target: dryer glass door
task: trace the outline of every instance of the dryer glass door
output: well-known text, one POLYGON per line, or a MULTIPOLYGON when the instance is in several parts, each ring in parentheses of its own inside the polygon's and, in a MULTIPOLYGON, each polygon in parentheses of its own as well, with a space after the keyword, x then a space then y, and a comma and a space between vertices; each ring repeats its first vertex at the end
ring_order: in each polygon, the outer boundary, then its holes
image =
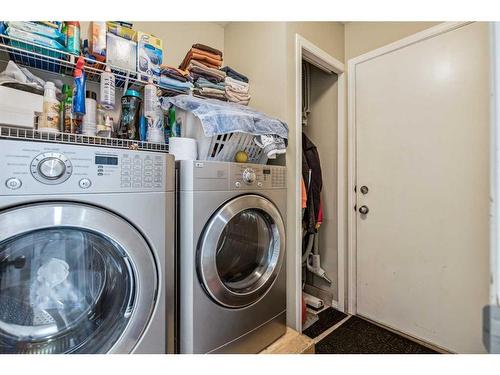
POLYGON ((280 270, 284 254, 285 235, 283 221, 277 209, 269 200, 257 195, 246 195, 237 198, 225 204, 212 218, 207 226, 199 248, 199 272, 206 289, 214 300, 227 307, 237 308, 249 305, 257 301, 270 289, 280 270))
POLYGON ((124 335, 133 320, 134 307, 138 296, 138 271, 134 257, 131 253, 138 250, 148 252, 140 237, 130 240, 127 231, 135 229, 116 216, 99 209, 81 205, 61 204, 52 206, 46 205, 19 208, 0 214, 0 349, 0 353, 106 353, 120 346, 120 352, 129 352, 133 346, 124 335), (121 224, 124 240, 114 239, 119 228, 110 226, 113 221, 121 224), (85 223, 85 217, 95 223, 85 223), (13 228, 4 230, 4 224, 13 228), (105 232, 96 228, 102 226, 105 232), (107 220, 108 224, 103 224, 103 220, 107 220))

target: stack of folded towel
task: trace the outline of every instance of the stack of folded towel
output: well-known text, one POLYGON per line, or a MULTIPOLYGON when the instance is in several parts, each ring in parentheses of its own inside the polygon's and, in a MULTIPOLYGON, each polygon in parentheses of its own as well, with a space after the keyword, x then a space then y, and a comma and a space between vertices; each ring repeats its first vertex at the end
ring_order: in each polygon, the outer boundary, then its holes
POLYGON ((187 71, 172 67, 164 65, 161 68, 159 85, 164 88, 180 93, 189 93, 194 87, 192 82, 192 79, 187 71))
POLYGON ((244 105, 248 105, 250 99, 249 90, 250 87, 248 78, 242 74, 227 66, 220 70, 226 73, 225 84, 225 96, 228 101, 233 102, 244 105))
POLYGON ((223 81, 216 83, 210 81, 202 76, 200 76, 196 81, 195 85, 196 85, 195 93, 203 97, 213 98, 226 101, 225 90, 225 82, 223 81))
POLYGON ((222 66, 222 52, 214 48, 199 43, 193 45, 191 49, 189 50, 180 66, 180 69, 185 70, 187 69, 191 61, 194 60, 202 63, 208 67, 218 69, 222 66))
POLYGON ((222 63, 222 52, 212 47, 201 44, 194 44, 185 57, 179 68, 187 70, 194 83, 194 89, 193 94, 197 96, 222 100, 226 100, 225 87, 224 81, 226 77, 226 73, 220 70, 222 63))

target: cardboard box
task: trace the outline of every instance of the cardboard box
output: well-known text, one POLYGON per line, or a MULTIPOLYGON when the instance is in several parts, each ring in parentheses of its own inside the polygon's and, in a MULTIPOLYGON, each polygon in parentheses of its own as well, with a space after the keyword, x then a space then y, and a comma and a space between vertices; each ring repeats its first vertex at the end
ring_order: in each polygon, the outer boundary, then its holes
POLYGON ((140 77, 147 80, 147 76, 159 76, 161 71, 160 67, 163 60, 163 49, 162 40, 150 34, 139 31, 137 33, 137 71, 144 74, 140 77))
POLYGON ((107 27, 107 32, 109 32, 116 35, 121 37, 132 41, 136 41, 136 31, 131 28, 123 26, 116 22, 109 21, 106 23, 107 27))
POLYGON ((29 128, 33 129, 35 126, 35 119, 43 110, 43 95, 39 95, 24 91, 4 86, 0 86, 0 124, 18 127, 29 128))
POLYGON ((137 52, 137 43, 133 41, 125 39, 113 34, 108 32, 106 36, 107 50, 107 63, 111 65, 116 68, 120 68, 134 72, 136 70, 137 52))

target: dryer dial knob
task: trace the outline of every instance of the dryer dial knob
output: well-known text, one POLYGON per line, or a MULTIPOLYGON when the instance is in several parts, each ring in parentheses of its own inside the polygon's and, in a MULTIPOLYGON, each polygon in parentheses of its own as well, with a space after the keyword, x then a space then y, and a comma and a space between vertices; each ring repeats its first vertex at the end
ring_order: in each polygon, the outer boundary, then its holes
POLYGON ((242 176, 244 181, 248 184, 252 184, 256 179, 256 175, 255 171, 251 168, 247 168, 243 171, 243 175, 242 176))
POLYGON ((65 174, 66 168, 64 162, 56 157, 49 157, 44 159, 39 163, 38 167, 40 175, 45 178, 50 180, 54 180, 59 178, 65 174))

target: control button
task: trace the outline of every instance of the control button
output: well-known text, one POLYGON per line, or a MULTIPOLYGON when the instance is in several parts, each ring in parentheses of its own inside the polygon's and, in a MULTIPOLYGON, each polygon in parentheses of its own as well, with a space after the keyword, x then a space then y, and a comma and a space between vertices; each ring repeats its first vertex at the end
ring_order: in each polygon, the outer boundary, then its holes
POLYGON ((87 178, 82 178, 81 180, 80 178, 79 184, 80 188, 85 189, 89 188, 91 185, 91 181, 87 178))
POLYGON ((5 183, 6 187, 12 190, 14 190, 19 189, 22 185, 22 181, 17 178, 8 178, 5 183))
POLYGON ((237 187, 238 189, 241 185, 241 183, 239 182, 235 182, 236 189, 237 187))

